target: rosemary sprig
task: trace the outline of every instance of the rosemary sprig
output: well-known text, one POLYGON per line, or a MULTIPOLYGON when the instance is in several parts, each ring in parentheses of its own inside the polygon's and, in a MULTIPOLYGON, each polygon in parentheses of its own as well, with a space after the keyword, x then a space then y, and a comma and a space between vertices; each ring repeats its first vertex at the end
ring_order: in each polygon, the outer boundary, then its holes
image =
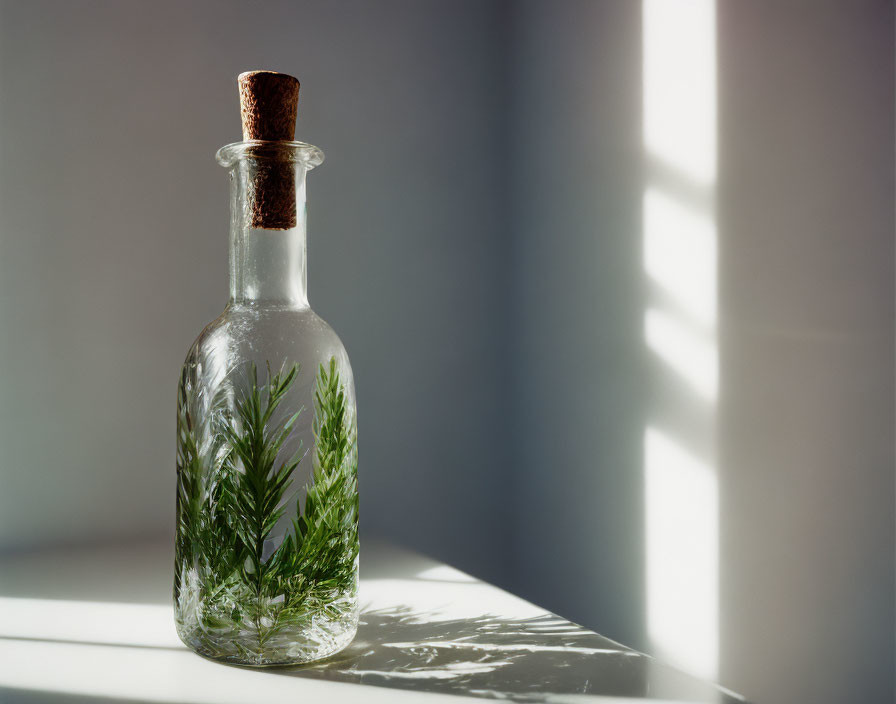
MULTIPOLYGON (((300 447, 288 460, 281 457, 303 409, 281 420, 277 412, 299 375, 298 365, 273 374, 268 364, 267 383, 259 385, 256 367, 250 364, 246 388, 234 394, 231 385, 219 390, 208 409, 197 409, 187 374, 182 377, 178 401, 178 522, 175 594, 181 619, 192 602, 199 638, 209 650, 221 647, 213 632, 240 632, 250 623, 259 648, 284 627, 308 624, 317 614, 337 618, 345 614, 347 595, 354 599, 358 548, 358 511, 356 425, 333 357, 327 367, 321 364, 314 394, 312 477, 305 489, 304 511, 298 502, 291 530, 270 557, 265 555, 274 530, 286 512, 293 474, 304 458, 300 447), (196 416, 204 418, 204 425, 196 426, 196 416)), ((231 645, 242 658, 246 654, 247 644, 234 640, 231 645)))
POLYGON ((190 378, 184 369, 178 391, 177 442, 177 505, 178 525, 176 547, 178 558, 176 566, 175 599, 179 596, 186 565, 202 565, 206 571, 212 571, 222 580, 232 571, 229 567, 235 560, 236 538, 230 534, 226 514, 219 508, 222 500, 222 488, 217 480, 221 466, 230 451, 217 427, 226 406, 226 388, 222 387, 206 408, 197 407, 201 399, 194 392, 190 378))
POLYGON ((249 554, 249 564, 245 566, 246 581, 254 583, 257 597, 262 595, 265 565, 263 561, 264 543, 286 510, 281 504, 293 472, 300 462, 299 452, 277 466, 277 458, 301 412, 301 409, 283 422, 269 427, 272 416, 291 387, 298 373, 298 367, 294 366, 288 372, 272 375, 268 367, 269 381, 266 394, 258 387, 256 367, 252 365, 250 371, 250 387, 243 397, 236 401, 236 419, 224 426, 224 434, 232 451, 224 465, 228 482, 223 485, 226 491, 225 503, 233 514, 242 518, 232 524, 249 554))
POLYGON ((301 599, 286 602, 283 609, 288 613, 300 611, 308 601, 317 600, 322 608, 326 608, 328 598, 353 588, 359 547, 358 532, 357 453, 355 422, 348 409, 344 389, 341 385, 335 359, 331 358, 328 369, 320 364, 314 399, 315 414, 312 427, 315 440, 312 481, 307 487, 304 510, 297 506, 297 517, 293 522, 293 533, 287 536, 276 556, 282 575, 298 574, 314 587, 303 592, 301 599))

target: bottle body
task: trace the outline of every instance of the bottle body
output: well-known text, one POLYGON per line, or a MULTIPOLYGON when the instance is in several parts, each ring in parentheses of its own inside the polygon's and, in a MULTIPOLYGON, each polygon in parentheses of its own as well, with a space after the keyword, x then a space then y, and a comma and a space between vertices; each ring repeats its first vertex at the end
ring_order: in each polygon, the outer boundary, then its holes
POLYGON ((292 664, 319 659, 339 651, 351 641, 357 627, 358 550, 357 433, 354 385, 348 357, 335 332, 306 304, 304 252, 304 163, 296 165, 300 212, 296 227, 281 231, 255 230, 243 215, 259 163, 233 163, 234 192, 231 240, 231 301, 221 316, 202 331, 186 358, 178 389, 177 438, 177 528, 174 596, 176 627, 183 642, 205 657, 246 665, 292 664))

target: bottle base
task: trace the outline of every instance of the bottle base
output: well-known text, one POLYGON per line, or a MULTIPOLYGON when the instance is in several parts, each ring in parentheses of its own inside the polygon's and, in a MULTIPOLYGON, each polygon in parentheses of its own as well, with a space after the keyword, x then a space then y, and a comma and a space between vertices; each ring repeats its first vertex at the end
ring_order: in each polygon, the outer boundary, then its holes
POLYGON ((187 628, 177 625, 178 636, 185 645, 199 655, 207 659, 233 665, 249 667, 281 667, 311 663, 333 656, 347 647, 355 637, 357 630, 357 614, 354 618, 316 623, 313 631, 305 630, 290 632, 286 631, 261 644, 251 633, 213 633, 196 628, 187 628))

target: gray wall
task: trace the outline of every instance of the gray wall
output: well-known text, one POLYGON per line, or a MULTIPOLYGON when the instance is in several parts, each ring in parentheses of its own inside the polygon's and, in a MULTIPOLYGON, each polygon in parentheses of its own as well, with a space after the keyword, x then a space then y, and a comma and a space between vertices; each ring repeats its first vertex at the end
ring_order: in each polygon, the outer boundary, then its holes
POLYGON ((718 2, 718 174, 713 206, 718 236, 720 393, 710 410, 675 389, 644 344, 644 311, 654 294, 643 267, 643 193, 652 177, 642 138, 642 3, 626 0, 486 2, 116 3, 0 2, 0 330, 0 550, 170 534, 173 526, 173 408, 176 373, 193 338, 226 299, 227 184, 213 152, 239 135, 235 75, 259 67, 296 72, 303 82, 299 136, 324 148, 329 161, 310 176, 310 299, 342 336, 355 367, 361 416, 363 529, 432 553, 633 646, 653 650, 646 614, 644 431, 657 416, 699 437, 695 448, 712 459, 719 499, 719 678, 759 702, 893 701, 894 625, 894 347, 893 6, 879 0, 718 2))
POLYGON ((194 337, 226 304, 228 197, 227 175, 213 160, 215 149, 240 137, 235 76, 242 70, 265 67, 297 73, 303 83, 297 135, 324 148, 329 161, 309 177, 309 291, 312 303, 342 336, 354 365, 359 400, 364 529, 436 551, 494 578, 507 573, 508 503, 502 502, 505 428, 502 374, 505 235, 497 205, 503 72, 496 3, 407 2, 206 3, 7 2, 0 5, 0 319, 4 373, 0 379, 0 487, 0 546, 14 547, 59 541, 110 540, 173 530, 173 409, 177 371, 194 337))
POLYGON ((644 350, 644 309, 654 295, 643 268, 642 193, 657 175, 642 144, 641 3, 580 1, 549 4, 535 1, 518 5, 513 113, 515 148, 513 233, 515 237, 515 469, 518 488, 515 541, 518 588, 523 594, 614 637, 653 651, 645 610, 644 428, 659 418, 689 440, 687 449, 712 466, 719 501, 719 679, 759 702, 892 702, 894 697, 894 344, 894 127, 893 8, 890 2, 719 2, 717 8, 718 172, 714 194, 679 179, 673 186, 713 214, 717 233, 719 395, 714 407, 705 407, 671 383, 665 369, 644 350))
POLYGON ((643 296, 640 238, 643 149, 641 143, 641 16, 638 2, 522 3, 515 30, 514 118, 514 204, 512 228, 515 237, 514 322, 514 482, 517 487, 514 554, 523 594, 624 642, 646 647, 643 631, 644 578, 641 439, 643 434, 645 391, 642 332, 643 296))
POLYGON ((719 13, 721 44, 721 234, 722 378, 726 388, 722 411, 721 469, 723 678, 765 702, 892 702, 894 618, 893 333, 894 307, 894 96, 892 3, 878 2, 807 2, 723 4, 719 13))

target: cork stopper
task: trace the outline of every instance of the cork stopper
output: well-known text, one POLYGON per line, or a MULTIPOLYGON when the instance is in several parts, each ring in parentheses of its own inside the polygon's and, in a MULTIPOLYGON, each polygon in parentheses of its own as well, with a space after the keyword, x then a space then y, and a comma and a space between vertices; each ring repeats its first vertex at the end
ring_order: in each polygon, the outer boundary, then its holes
MULTIPOLYGON (((238 78, 243 140, 290 141, 294 140, 300 82, 290 75, 269 71, 251 71, 240 74, 238 78)), ((250 190, 250 205, 251 227, 257 229, 281 230, 294 228, 297 222, 295 184, 295 166, 290 161, 259 160, 250 190)))
POLYGON ((295 78, 286 74, 269 71, 251 71, 240 74, 238 78, 242 124, 243 140, 294 140, 300 82, 295 78))

